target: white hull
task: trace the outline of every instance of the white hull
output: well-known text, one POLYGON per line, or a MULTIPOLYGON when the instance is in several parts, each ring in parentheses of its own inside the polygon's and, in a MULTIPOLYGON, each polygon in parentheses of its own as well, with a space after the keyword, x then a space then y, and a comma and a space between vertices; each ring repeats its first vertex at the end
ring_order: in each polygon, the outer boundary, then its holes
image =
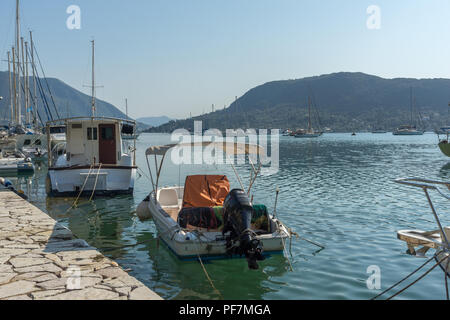
MULTIPOLYGON (((173 218, 163 209, 159 203, 155 203, 155 197, 153 192, 148 203, 148 208, 158 230, 159 236, 170 249, 174 253, 181 259, 196 259, 200 256, 206 258, 212 259, 217 258, 223 258, 227 256, 226 249, 226 243, 221 231, 209 231, 205 230, 199 231, 191 231, 183 230, 173 218)), ((258 235, 257 237, 261 242, 264 253, 269 253, 282 252, 284 248, 283 242, 289 237, 289 233, 286 227, 277 219, 270 219, 272 233, 268 234, 258 235)))
POLYGON ((59 168, 55 169, 50 168, 48 172, 47 193, 54 195, 64 195, 77 194, 81 191, 84 193, 92 193, 95 186, 95 194, 104 194, 129 193, 133 192, 136 173, 136 167, 100 168, 99 171, 98 167, 93 168, 89 175, 89 168, 76 169, 70 168, 63 169, 59 168))
POLYGON ((15 173, 28 172, 32 172, 34 171, 34 167, 32 163, 30 162, 25 161, 25 158, 8 158, 4 159, 0 159, 0 173, 4 174, 7 173, 15 173))
POLYGON ((424 132, 416 130, 398 130, 393 132, 393 135, 423 135, 424 133, 424 132))

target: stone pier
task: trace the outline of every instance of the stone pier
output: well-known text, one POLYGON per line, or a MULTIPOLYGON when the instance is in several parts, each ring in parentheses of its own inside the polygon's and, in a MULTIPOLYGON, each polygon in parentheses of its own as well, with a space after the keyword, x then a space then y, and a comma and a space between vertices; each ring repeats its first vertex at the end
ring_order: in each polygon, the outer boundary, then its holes
POLYGON ((102 255, 96 248, 90 246, 84 240, 75 238, 71 231, 58 223, 45 213, 11 191, 0 187, 0 234, 0 300, 42 300, 163 300, 159 296, 126 272, 115 262, 102 255))

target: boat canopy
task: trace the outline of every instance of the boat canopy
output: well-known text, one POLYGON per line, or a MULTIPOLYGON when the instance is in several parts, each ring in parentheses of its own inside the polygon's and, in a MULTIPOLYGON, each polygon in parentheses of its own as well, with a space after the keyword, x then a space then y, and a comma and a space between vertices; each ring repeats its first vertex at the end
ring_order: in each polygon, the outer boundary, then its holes
POLYGON ((231 155, 248 154, 264 156, 263 150, 264 151, 263 147, 255 144, 242 143, 236 142, 219 142, 205 141, 203 142, 182 143, 174 144, 170 144, 159 146, 153 146, 149 147, 146 151, 146 156, 153 155, 157 155, 164 156, 171 148, 178 147, 206 147, 208 146, 222 149, 226 154, 231 155))
POLYGON ((190 207, 209 207, 222 206, 225 199, 230 190, 230 184, 228 178, 224 175, 191 175, 186 177, 184 188, 183 205, 182 203, 183 208, 190 207))
MULTIPOLYGON (((170 144, 159 146, 151 146, 146 151, 146 158, 151 180, 155 194, 157 194, 158 187, 161 170, 166 154, 171 148, 180 147, 201 147, 199 148, 207 147, 220 148, 227 156, 242 155, 248 155, 259 156, 259 160, 266 155, 264 153, 264 148, 259 145, 232 141, 225 142, 209 141, 205 141, 201 142, 182 143, 174 144, 170 144), (153 155, 155 159, 156 179, 154 179, 148 157, 153 155), (157 156, 162 156, 158 165, 157 156)), ((252 186, 260 172, 262 163, 260 160, 256 168, 249 156, 249 159, 252 169, 250 181, 247 192, 249 194, 252 186)), ((242 190, 245 190, 244 186, 239 176, 233 163, 231 162, 232 167, 241 186, 242 190)))

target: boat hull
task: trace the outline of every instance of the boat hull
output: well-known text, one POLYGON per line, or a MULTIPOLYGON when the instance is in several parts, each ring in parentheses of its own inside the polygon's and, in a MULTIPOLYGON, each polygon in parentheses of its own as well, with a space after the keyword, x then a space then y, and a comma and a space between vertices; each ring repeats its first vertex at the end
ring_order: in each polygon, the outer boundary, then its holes
POLYGON ((103 195, 108 196, 120 194, 129 194, 133 193, 137 167, 103 167, 99 169, 98 166, 90 171, 90 167, 80 168, 75 168, 71 167, 65 168, 49 168, 46 184, 46 190, 48 195, 56 197, 61 196, 68 196, 79 195, 83 196, 92 194, 97 195, 103 195))
POLYGON ((447 156, 450 157, 450 145, 447 140, 442 140, 444 141, 440 141, 438 145, 442 153, 447 156))
MULTIPOLYGON (((162 208, 159 204, 155 202, 155 197, 151 196, 148 202, 148 208, 151 213, 152 218, 155 223, 158 230, 159 236, 171 251, 181 260, 187 260, 198 259, 199 256, 205 259, 217 259, 230 258, 226 251, 226 242, 221 232, 207 231, 190 231, 182 230, 179 226, 162 208)), ((284 247, 284 243, 289 236, 288 229, 277 220, 275 220, 279 227, 279 229, 269 234, 258 235, 257 237, 260 241, 265 254, 279 253, 283 252, 284 247)))
POLYGON ((436 262, 440 262, 439 265, 443 272, 446 273, 447 277, 450 277, 450 258, 448 257, 450 254, 447 252, 443 252, 445 251, 441 250, 437 252, 435 258, 436 262))
POLYGON ((317 134, 298 134, 294 136, 297 138, 316 138, 321 136, 323 134, 319 133, 315 133, 317 134))
POLYGON ((394 134, 392 135, 400 135, 404 136, 409 135, 423 135, 424 133, 420 131, 396 131, 392 133, 394 134))

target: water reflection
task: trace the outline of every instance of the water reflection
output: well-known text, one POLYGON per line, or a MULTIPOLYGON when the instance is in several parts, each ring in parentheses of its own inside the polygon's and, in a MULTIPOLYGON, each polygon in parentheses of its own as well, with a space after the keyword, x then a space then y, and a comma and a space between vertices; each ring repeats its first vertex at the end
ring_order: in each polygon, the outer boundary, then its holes
MULTIPOLYGON (((389 135, 373 135, 369 133, 353 137, 348 134, 325 134, 318 139, 310 140, 280 137, 280 170, 276 175, 260 177, 253 188, 255 203, 264 203, 272 213, 276 187, 280 188, 277 209, 278 217, 300 235, 325 245, 325 249, 317 253, 317 247, 300 240, 293 241, 291 261, 294 271, 289 271, 289 262, 281 255, 274 255, 262 262, 258 271, 248 270, 245 259, 220 260, 206 263, 205 267, 220 295, 213 290, 198 262, 183 262, 177 259, 163 243, 158 244, 157 231, 152 221, 141 222, 135 217, 134 209, 150 190, 148 179, 144 175, 136 181, 134 196, 123 196, 111 198, 96 198, 93 202, 81 201, 77 207, 68 211, 75 198, 48 199, 45 194, 46 167, 43 163, 32 177, 14 177, 13 183, 27 194, 32 202, 68 227, 77 235, 97 247, 166 299, 215 299, 221 296, 228 299, 369 299, 377 293, 366 288, 367 266, 378 265, 382 271, 382 289, 387 288, 424 262, 405 254, 405 244, 396 239, 396 230, 414 228, 425 230, 434 228, 435 224, 423 193, 394 183, 394 178, 410 176, 450 180, 450 163, 437 147, 434 135, 407 137, 389 135)), ((445 299, 442 271, 436 269, 420 282, 399 297, 403 299, 445 299)), ((141 169, 148 174, 143 152, 148 146, 170 143, 170 135, 142 134, 137 143, 137 162, 141 169)), ((166 163, 161 176, 161 185, 172 185, 184 180, 184 175, 205 171, 203 167, 182 168, 166 163)), ((232 185, 238 185, 231 168, 221 166, 207 171, 227 174, 232 185)), ((450 203, 436 198, 436 205, 440 212, 448 211, 450 203)), ((247 168, 241 167, 242 181, 250 180, 247 168)), ((443 223, 447 225, 450 219, 443 215, 443 223)))

